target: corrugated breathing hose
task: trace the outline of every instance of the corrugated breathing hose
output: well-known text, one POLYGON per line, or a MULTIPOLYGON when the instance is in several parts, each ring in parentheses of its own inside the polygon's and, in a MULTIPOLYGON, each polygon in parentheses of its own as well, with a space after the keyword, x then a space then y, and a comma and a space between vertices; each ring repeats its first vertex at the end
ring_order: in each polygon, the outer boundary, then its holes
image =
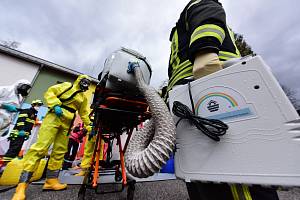
POLYGON ((127 149, 125 155, 125 161, 126 167, 129 173, 136 177, 143 178, 150 176, 159 171, 169 158, 174 149, 176 137, 175 136, 175 126, 171 115, 165 103, 162 99, 158 94, 155 89, 147 85, 144 81, 142 73, 140 67, 136 67, 133 69, 137 82, 137 86, 146 99, 151 111, 152 117, 148 122, 146 122, 144 127, 138 131, 134 133, 130 141, 127 149))

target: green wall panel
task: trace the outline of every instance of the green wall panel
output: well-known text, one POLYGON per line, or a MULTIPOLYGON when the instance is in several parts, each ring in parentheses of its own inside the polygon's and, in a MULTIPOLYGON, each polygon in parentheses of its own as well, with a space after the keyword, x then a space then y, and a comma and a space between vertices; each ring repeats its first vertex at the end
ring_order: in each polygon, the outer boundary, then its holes
POLYGON ((50 86, 57 84, 59 82, 64 82, 68 81, 69 82, 73 82, 76 80, 77 76, 66 73, 56 70, 50 69, 45 67, 41 69, 41 70, 37 77, 28 97, 26 98, 25 102, 30 104, 32 100, 36 99, 40 99, 44 101, 44 94, 50 86))

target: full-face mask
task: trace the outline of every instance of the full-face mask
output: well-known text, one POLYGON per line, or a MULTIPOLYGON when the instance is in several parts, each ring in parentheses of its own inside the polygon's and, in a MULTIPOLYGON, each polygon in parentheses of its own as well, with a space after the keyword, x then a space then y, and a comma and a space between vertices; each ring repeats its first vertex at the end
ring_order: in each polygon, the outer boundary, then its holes
POLYGON ((79 83, 80 89, 84 91, 88 90, 91 82, 89 79, 85 78, 84 78, 82 79, 81 79, 79 83))
POLYGON ((17 88, 17 94, 19 94, 23 97, 26 97, 29 93, 29 91, 31 87, 31 85, 27 84, 22 84, 22 83, 18 85, 17 88))

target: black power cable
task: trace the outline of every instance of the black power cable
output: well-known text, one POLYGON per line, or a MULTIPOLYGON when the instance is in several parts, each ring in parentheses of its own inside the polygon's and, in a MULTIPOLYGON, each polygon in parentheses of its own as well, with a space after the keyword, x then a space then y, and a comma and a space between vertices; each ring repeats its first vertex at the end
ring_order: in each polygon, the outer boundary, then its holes
POLYGON ((197 127, 202 133, 206 135, 210 138, 216 141, 220 141, 220 136, 224 135, 229 127, 228 126, 228 125, 219 120, 215 119, 208 119, 197 116, 185 105, 178 101, 174 101, 172 110, 175 115, 180 118, 176 125, 177 126, 179 122, 183 119, 186 119, 197 127))

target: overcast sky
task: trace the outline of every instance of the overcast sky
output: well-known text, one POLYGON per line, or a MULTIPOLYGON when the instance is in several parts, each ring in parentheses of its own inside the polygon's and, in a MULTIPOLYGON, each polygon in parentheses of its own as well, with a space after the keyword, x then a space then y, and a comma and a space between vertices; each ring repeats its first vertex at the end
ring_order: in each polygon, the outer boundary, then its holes
MULTIPOLYGON (((113 0, 109 1, 99 0, 50 0, 46 1, 32 0, 21 1, 11 0, 2 0, 0 6, 0 41, 17 41, 21 43, 19 50, 96 77, 101 70, 105 59, 111 52, 122 46, 134 49, 146 56, 153 68, 152 86, 158 87, 167 76, 167 69, 170 50, 169 35, 171 29, 177 20, 181 11, 189 0, 113 0)), ((247 41, 256 53, 262 56, 272 69, 275 75, 281 83, 287 85, 297 92, 300 98, 300 55, 300 12, 298 11, 300 4, 297 0, 241 0, 237 1, 221 0, 227 13, 227 21, 234 31, 243 34, 247 41)))

